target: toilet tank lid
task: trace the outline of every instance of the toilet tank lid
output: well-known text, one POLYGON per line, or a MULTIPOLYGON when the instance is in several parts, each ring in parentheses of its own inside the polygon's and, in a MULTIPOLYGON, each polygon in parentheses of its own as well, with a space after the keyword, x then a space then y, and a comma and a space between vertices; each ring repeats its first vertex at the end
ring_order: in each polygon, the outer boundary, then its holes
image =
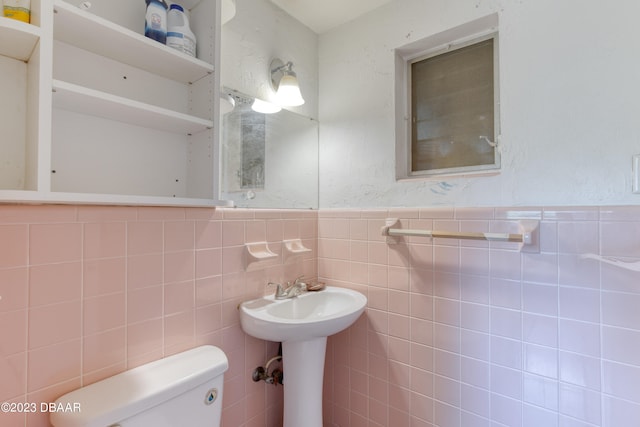
POLYGON ((137 367, 71 392, 56 400, 56 407, 79 409, 50 412, 50 422, 57 427, 102 427, 125 419, 164 402, 223 374, 228 368, 228 359, 222 350, 214 346, 207 345, 196 348, 137 367))

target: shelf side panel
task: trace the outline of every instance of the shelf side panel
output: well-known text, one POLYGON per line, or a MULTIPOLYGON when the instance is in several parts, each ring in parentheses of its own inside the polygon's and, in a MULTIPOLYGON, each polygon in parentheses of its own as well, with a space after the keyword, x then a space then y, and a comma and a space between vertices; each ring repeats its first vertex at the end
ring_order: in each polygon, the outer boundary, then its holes
POLYGON ((217 169, 214 166, 217 156, 214 150, 214 131, 210 130, 190 137, 188 145, 187 170, 187 181, 188 179, 187 194, 188 197, 208 198, 216 198, 215 191, 217 180, 214 173, 217 169))
POLYGON ((25 156, 27 95, 27 65, 23 62, 0 55, 0 92, 3 100, 0 104, 0 189, 24 189, 25 181, 25 156))
POLYGON ((216 72, 207 78, 193 84, 190 93, 190 108, 200 114, 208 113, 213 122, 213 129, 190 140, 189 174, 190 189, 193 196, 202 197, 211 194, 214 199, 219 199, 220 191, 219 184, 220 166, 220 114, 219 110, 220 102, 220 68, 221 24, 220 20, 221 8, 221 1, 203 0, 196 4, 191 11, 190 24, 198 39, 198 56, 205 61, 212 64, 216 72))

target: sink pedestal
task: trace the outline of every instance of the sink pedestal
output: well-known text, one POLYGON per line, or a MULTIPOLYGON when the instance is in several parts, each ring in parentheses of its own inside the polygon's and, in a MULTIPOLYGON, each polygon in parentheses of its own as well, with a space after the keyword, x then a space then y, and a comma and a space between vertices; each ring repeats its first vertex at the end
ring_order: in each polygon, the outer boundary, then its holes
POLYGON ((366 297, 359 292, 350 289, 327 286, 324 290, 317 292, 309 292, 290 298, 277 300, 271 295, 245 302, 239 305, 241 326, 246 333, 254 337, 275 342, 282 342, 283 381, 284 385, 284 427, 323 427, 322 407, 324 367, 327 337, 338 333, 348 328, 358 319, 365 309, 367 301, 366 297))
POLYGON ((327 337, 319 337, 306 340, 294 341, 286 341, 282 343, 282 355, 284 379, 284 427, 322 427, 323 423, 322 410, 323 384, 324 376, 323 377, 327 337))

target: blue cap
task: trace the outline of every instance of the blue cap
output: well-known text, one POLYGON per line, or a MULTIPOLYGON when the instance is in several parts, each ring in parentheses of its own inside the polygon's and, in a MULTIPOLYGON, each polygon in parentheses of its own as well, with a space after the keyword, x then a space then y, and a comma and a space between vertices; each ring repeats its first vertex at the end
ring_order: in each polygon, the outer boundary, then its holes
POLYGON ((170 9, 170 10, 175 9, 180 10, 178 11, 184 12, 184 11, 183 7, 178 4, 171 4, 170 9))

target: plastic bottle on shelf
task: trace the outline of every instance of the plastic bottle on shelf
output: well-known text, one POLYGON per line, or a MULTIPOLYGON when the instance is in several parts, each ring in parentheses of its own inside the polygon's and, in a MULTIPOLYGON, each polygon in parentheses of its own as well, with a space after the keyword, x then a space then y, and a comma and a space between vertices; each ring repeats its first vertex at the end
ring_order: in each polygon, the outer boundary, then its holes
POLYGON ((2 2, 3 11, 3 15, 9 18, 14 19, 28 23, 30 23, 30 0, 5 0, 2 2))
POLYGON ((165 0, 145 0, 147 5, 145 19, 145 36, 161 43, 166 44, 167 28, 167 11, 168 7, 165 0))
POLYGON ((193 32, 191 31, 188 18, 184 12, 184 9, 179 4, 172 4, 168 13, 167 35, 166 42, 167 45, 173 48, 183 52, 193 57, 196 57, 196 38, 193 32))

